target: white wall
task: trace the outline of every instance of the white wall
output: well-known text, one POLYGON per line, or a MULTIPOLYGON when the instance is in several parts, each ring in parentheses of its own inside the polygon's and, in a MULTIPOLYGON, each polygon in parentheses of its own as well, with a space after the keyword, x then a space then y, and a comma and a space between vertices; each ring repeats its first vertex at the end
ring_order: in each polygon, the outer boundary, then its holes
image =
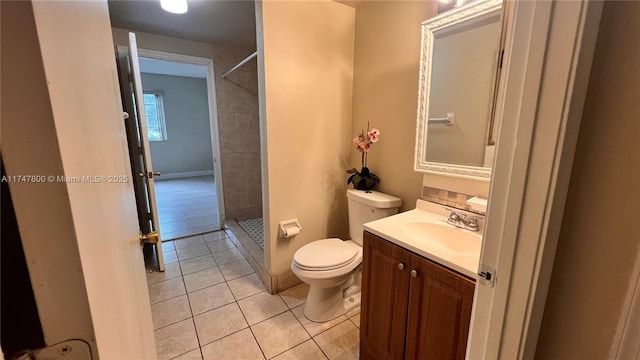
POLYGON ((266 239, 270 242, 265 255, 266 270, 275 276, 290 271, 290 265, 294 252, 303 245, 318 239, 348 235, 347 225, 345 171, 350 149, 353 75, 355 12, 353 8, 331 1, 270 1, 257 2, 258 29, 262 29, 262 36, 258 36, 258 48, 264 48, 263 67, 258 69, 264 85, 259 90, 262 121, 266 138, 266 168, 268 180, 268 210, 265 215, 269 230, 266 239), (277 222, 292 218, 298 218, 304 229, 296 238, 278 239, 277 222))
POLYGON ((163 98, 167 137, 167 141, 151 141, 150 146, 154 171, 159 171, 163 174, 191 172, 198 171, 213 171, 213 160, 206 78, 198 78, 142 73, 142 84, 145 91, 161 91, 163 98))

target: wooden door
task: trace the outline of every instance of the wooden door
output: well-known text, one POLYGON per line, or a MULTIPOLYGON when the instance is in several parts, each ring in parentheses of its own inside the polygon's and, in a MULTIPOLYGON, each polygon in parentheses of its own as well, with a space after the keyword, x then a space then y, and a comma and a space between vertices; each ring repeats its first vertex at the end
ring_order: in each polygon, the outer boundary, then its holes
POLYGON ((144 157, 144 150, 141 137, 139 122, 139 115, 136 108, 135 96, 128 48, 119 46, 117 50, 118 66, 118 70, 123 109, 126 114, 124 121, 126 132, 130 162, 133 176, 132 181, 135 190, 138 219, 141 232, 146 233, 153 231, 152 216, 149 204, 149 198, 145 177, 138 175, 146 172, 144 157))
POLYGON ((409 301, 405 359, 464 359, 465 355, 470 322, 475 282, 466 277, 426 259, 415 255, 411 255, 409 301))
POLYGON ((162 250, 162 239, 158 223, 158 213, 154 177, 161 174, 153 171, 151 157, 145 108, 143 100, 143 92, 136 37, 134 33, 129 33, 129 46, 126 50, 122 48, 118 49, 118 58, 123 105, 129 116, 125 121, 132 172, 134 176, 133 180, 136 196, 139 223, 142 233, 148 234, 155 230, 158 234, 158 240, 156 247, 157 264, 160 271, 164 271, 164 262, 162 250))
POLYGON ((403 359, 406 321, 406 312, 408 297, 410 253, 403 249, 365 231, 364 236, 364 248, 362 288, 362 302, 360 336, 360 359, 403 359))

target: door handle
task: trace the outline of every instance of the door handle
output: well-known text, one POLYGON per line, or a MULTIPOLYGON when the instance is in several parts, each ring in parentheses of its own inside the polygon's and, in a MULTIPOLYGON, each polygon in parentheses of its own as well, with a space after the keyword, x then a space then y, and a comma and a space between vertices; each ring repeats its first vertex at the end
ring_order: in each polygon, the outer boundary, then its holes
POLYGON ((145 177, 152 178, 155 176, 159 176, 162 174, 158 171, 156 171, 152 172, 150 171, 146 173, 142 172, 141 171, 138 175, 141 177, 145 177))
POLYGON ((138 237, 141 245, 146 244, 144 243, 153 244, 157 244, 159 241, 159 235, 157 231, 153 231, 145 235, 141 232, 139 232, 138 237))
POLYGON ((402 263, 398 263, 397 266, 399 270, 403 270, 404 268, 404 264, 402 263))
POLYGON ((418 274, 416 270, 412 270, 410 271, 411 277, 415 277, 413 278, 417 277, 418 274))

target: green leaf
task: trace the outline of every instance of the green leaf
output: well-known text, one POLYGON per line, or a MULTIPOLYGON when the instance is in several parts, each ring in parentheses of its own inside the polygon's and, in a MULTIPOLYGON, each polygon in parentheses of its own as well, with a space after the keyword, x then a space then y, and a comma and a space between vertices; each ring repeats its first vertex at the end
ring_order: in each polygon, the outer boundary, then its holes
POLYGON ((347 181, 347 185, 353 182, 354 179, 357 175, 358 177, 358 174, 354 174, 350 176, 347 181))

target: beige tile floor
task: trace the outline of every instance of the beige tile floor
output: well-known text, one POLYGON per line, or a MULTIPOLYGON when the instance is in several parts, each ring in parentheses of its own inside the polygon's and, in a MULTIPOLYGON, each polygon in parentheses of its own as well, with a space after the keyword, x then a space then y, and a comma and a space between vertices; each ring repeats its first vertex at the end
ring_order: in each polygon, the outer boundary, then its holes
POLYGON ((147 280, 159 359, 223 359, 227 360, 280 359, 359 359, 359 307, 328 323, 314 323, 304 317, 304 303, 309 287, 304 283, 275 295, 269 294, 252 269, 236 248, 236 244, 222 231, 193 236, 162 243, 167 268, 163 273, 147 270, 147 280))
POLYGON ((163 239, 171 239, 218 230, 221 228, 218 217, 216 188, 213 176, 201 176, 197 177, 163 180, 160 176, 155 183, 156 195, 159 217, 158 221, 163 239))

